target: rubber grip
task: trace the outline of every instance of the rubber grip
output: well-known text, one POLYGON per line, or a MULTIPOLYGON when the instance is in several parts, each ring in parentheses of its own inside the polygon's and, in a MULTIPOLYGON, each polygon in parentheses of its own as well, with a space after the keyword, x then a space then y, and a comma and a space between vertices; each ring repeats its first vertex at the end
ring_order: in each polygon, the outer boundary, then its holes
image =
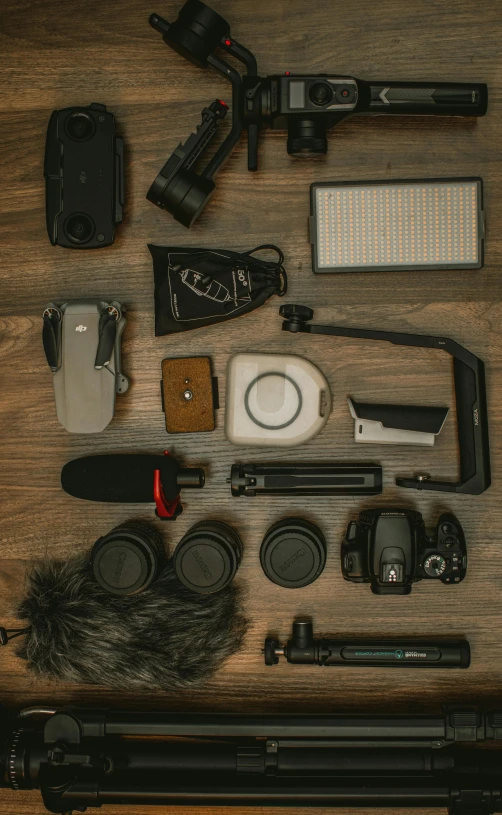
POLYGON ((445 115, 468 116, 482 116, 486 114, 488 94, 486 85, 479 83, 431 83, 409 82, 382 82, 370 82, 371 98, 370 111, 381 113, 413 115, 445 115))

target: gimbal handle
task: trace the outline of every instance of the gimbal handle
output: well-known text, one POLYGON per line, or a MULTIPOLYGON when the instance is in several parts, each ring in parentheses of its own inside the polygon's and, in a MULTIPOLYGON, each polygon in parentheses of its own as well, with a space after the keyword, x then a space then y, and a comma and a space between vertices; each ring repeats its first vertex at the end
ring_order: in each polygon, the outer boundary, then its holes
POLYGON ((369 87, 370 97, 367 112, 376 114, 405 115, 433 115, 482 116, 486 114, 488 93, 486 84, 480 83, 449 83, 385 81, 372 81, 365 83, 369 87))

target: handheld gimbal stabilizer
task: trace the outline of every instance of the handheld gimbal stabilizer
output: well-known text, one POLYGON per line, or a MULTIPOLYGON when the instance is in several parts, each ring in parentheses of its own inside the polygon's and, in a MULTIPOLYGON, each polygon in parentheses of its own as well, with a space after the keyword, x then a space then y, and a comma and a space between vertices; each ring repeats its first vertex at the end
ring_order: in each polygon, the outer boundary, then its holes
POLYGON ((322 74, 278 75, 263 77, 257 76, 257 64, 254 55, 231 36, 229 23, 200 0, 187 0, 175 22, 170 24, 157 14, 151 14, 150 24, 163 35, 164 42, 196 66, 204 68, 211 66, 232 84, 232 126, 230 132, 200 175, 192 168, 217 130, 218 123, 226 113, 226 106, 218 99, 202 112, 202 123, 184 144, 180 144, 159 174, 147 194, 148 200, 167 210, 183 225, 190 227, 203 209, 215 188, 213 176, 238 141, 243 128, 248 130, 248 170, 257 170, 258 131, 267 124, 272 130, 288 130, 287 152, 294 156, 313 156, 327 153, 326 131, 350 115, 363 114, 483 116, 487 108, 487 85, 481 84, 364 81, 345 76, 322 74), (242 75, 214 53, 218 47, 244 64, 246 73, 242 75))
POLYGON ((2 742, 0 786, 13 789, 40 789, 45 806, 52 813, 69 813, 106 805, 130 804, 143 813, 145 805, 221 806, 251 806, 396 807, 447 808, 451 815, 487 815, 502 811, 502 770, 497 742, 502 741, 502 713, 481 714, 471 709, 448 712, 438 716, 402 716, 390 715, 240 716, 233 714, 186 714, 65 708, 58 710, 28 709, 10 717, 4 710, 0 722, 2 742), (475 742, 484 742, 484 749, 476 749, 475 742))

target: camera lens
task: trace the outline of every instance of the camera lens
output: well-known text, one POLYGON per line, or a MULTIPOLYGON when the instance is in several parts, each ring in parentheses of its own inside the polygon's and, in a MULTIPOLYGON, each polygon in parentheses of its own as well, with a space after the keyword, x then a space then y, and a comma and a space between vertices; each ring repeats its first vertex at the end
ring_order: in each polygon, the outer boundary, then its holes
POLYGON ((266 534, 260 550, 260 561, 264 572, 269 579, 278 585, 288 588, 298 588, 306 586, 313 582, 320 575, 324 568, 326 559, 326 545, 324 537, 319 529, 313 524, 304 520, 295 518, 288 518, 273 525, 266 534))
POLYGON ((64 231, 69 240, 77 244, 83 244, 89 241, 92 237, 94 233, 94 223, 91 217, 84 213, 75 213, 68 217, 64 225, 64 231))
POLYGON ((315 105, 323 106, 329 103, 332 99, 333 95, 333 91, 330 85, 324 82, 318 82, 311 86, 309 94, 311 100, 315 105))
POLYGON ((85 141, 92 137, 95 131, 95 124, 94 120, 89 114, 82 112, 77 112, 72 114, 66 119, 65 128, 68 136, 75 141, 85 141))
POLYGON ((233 528, 222 522, 210 520, 198 523, 189 530, 177 546, 173 558, 174 569, 180 581, 188 588, 197 593, 206 594, 217 592, 229 585, 236 573, 242 558, 242 543, 237 533, 233 528))
POLYGON ((162 539, 155 529, 147 524, 136 522, 128 522, 115 528, 107 535, 96 541, 91 552, 91 564, 97 582, 110 593, 116 595, 133 595, 145 590, 159 574, 163 566, 165 555, 162 539))
POLYGON ((336 99, 339 104, 349 104, 353 102, 356 94, 356 90, 354 85, 340 85, 336 87, 335 96, 336 99))

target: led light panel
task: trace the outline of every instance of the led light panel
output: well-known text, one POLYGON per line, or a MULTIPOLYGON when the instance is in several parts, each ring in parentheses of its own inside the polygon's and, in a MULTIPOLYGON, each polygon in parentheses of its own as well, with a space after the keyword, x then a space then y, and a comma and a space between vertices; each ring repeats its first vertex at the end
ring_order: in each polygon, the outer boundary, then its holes
POLYGON ((314 273, 385 270, 462 269, 477 269, 483 266, 484 214, 482 200, 482 180, 478 178, 456 178, 379 182, 342 182, 311 184, 311 212, 310 225, 314 273))

